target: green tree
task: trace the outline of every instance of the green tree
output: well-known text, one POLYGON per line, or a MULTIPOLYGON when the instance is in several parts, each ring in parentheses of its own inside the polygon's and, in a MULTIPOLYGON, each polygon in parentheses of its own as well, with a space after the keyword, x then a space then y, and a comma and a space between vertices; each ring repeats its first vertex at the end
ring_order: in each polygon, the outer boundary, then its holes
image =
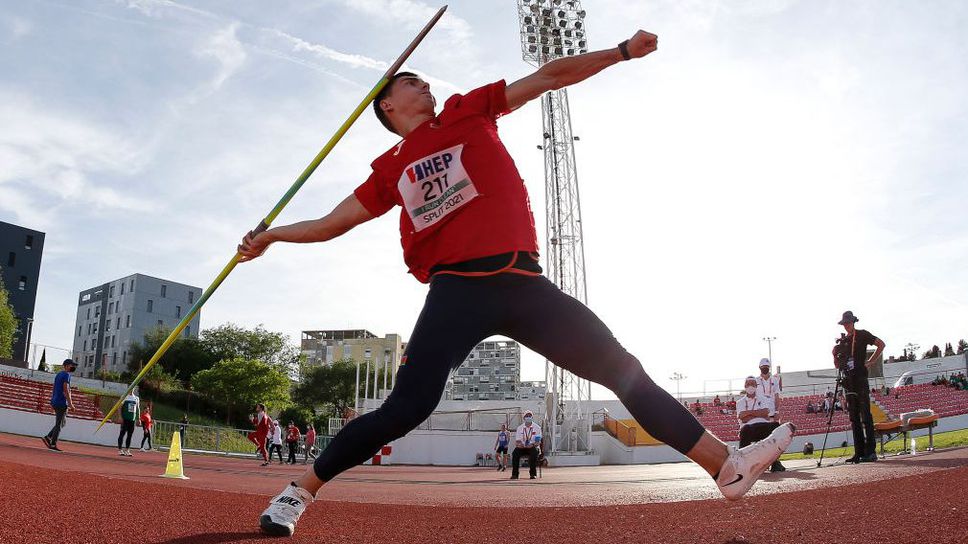
POLYGON ((231 359, 220 360, 212 368, 198 372, 190 379, 193 389, 215 400, 224 402, 228 408, 226 420, 230 421, 232 409, 253 409, 256 403, 265 403, 268 409, 282 409, 290 405, 290 382, 287 374, 263 361, 236 357, 231 359))
POLYGON ((283 432, 285 432, 285 427, 290 422, 294 422, 301 432, 304 432, 308 424, 313 421, 314 415, 312 411, 302 406, 290 406, 281 411, 277 418, 279 422, 283 427, 283 432))
POLYGON ((9 295, 3 284, 2 277, 0 277, 0 358, 12 358, 13 345, 16 339, 17 328, 18 324, 16 316, 12 307, 9 303, 9 295))
MULTIPOLYGON (((298 405, 322 410, 335 417, 343 417, 348 409, 352 407, 356 397, 355 390, 357 366, 352 359, 343 359, 329 365, 311 366, 304 366, 302 372, 302 380, 293 387, 293 399, 298 405)), ((364 389, 366 381, 365 365, 361 365, 360 371, 359 394, 362 399, 365 393, 364 389)), ((381 372, 376 376, 382 388, 383 376, 381 372)), ((388 388, 391 381, 390 371, 386 369, 388 388)), ((371 367, 370 380, 375 379, 371 367)))
POLYGON ((962 339, 958 341, 958 343, 957 354, 961 354, 965 353, 966 350, 968 350, 968 341, 962 339))
MULTIPOLYGON (((219 358, 206 348, 205 344, 196 338, 180 338, 175 340, 156 365, 162 365, 167 373, 182 381, 187 383, 195 373, 212 367, 219 358)), ((132 379, 152 357, 172 330, 164 327, 154 327, 146 332, 141 343, 134 344, 129 351, 128 370, 124 378, 132 379)))
POLYGON ((298 367, 299 349, 290 343, 287 335, 266 330, 262 325, 250 330, 231 323, 227 323, 201 332, 201 340, 206 350, 218 360, 237 358, 262 361, 274 367, 282 369, 288 376, 298 367))

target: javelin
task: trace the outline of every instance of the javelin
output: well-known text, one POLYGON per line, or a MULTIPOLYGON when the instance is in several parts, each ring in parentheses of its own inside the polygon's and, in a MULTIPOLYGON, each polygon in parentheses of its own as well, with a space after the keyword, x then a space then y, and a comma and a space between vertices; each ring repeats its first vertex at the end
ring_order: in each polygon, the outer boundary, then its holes
MULTIPOLYGON (((271 211, 251 233, 256 235, 268 229, 272 222, 281 212, 366 108, 389 82, 393 76, 442 16, 447 7, 441 7, 366 96, 300 175, 271 211)), ((241 255, 237 252, 180 322, 171 332, 149 361, 142 369, 119 400, 104 417, 95 431, 95 433, 115 414, 125 398, 130 394, 146 374, 160 359, 174 342, 182 330, 189 324, 205 303, 239 262, 241 255)))

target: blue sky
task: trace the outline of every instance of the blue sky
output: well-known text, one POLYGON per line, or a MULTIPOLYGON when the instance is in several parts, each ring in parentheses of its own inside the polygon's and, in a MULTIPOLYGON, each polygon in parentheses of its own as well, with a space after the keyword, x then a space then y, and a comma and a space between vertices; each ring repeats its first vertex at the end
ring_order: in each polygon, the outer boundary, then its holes
MULTIPOLYGON (((960 2, 700 2, 587 0, 589 48, 611 47, 641 27, 659 34, 659 51, 640 61, 619 65, 570 90, 583 209, 590 305, 663 386, 674 370, 690 376, 684 388, 700 388, 703 380, 743 377, 766 352, 763 336, 776 336, 774 359, 788 371, 826 366, 840 311, 850 309, 897 354, 908 341, 925 347, 968 337, 964 271, 968 266, 968 225, 965 221, 968 59, 968 6, 960 2)), ((299 2, 1 1, 0 7, 0 219, 47 232, 33 340, 55 346, 70 346, 77 291, 136 272, 206 287, 232 254, 239 237, 263 217, 437 6, 413 0, 371 0, 299 2)), ((274 247, 262 260, 239 267, 202 311, 203 328, 228 321, 250 326, 260 323, 298 339, 300 329, 357 328, 409 336, 426 289, 404 273, 394 211, 329 244, 313 247, 274 247)), ((515 2, 452 1, 445 17, 407 64, 428 77, 439 99, 497 79, 515 80, 532 70, 521 60, 515 2)), ((396 141, 366 113, 280 217, 277 224, 323 215, 366 177, 370 160, 396 141)), ((540 112, 533 103, 500 121, 501 133, 529 186, 541 238, 544 231, 540 112)), ((544 376, 539 356, 525 356, 525 378, 544 376)))

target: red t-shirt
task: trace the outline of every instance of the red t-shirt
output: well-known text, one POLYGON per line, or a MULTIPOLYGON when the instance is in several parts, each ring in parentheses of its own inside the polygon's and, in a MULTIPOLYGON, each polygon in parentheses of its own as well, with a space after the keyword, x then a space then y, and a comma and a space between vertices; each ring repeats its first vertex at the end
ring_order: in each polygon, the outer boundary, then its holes
POLYGON ((287 442, 296 442, 300 439, 301 435, 300 431, 295 427, 290 427, 287 432, 287 442))
POLYGON ((505 93, 506 83, 502 80, 460 95, 451 96, 438 116, 413 129, 401 142, 373 161, 371 176, 354 191, 358 199, 373 216, 380 216, 397 205, 401 206, 400 228, 404 259, 411 273, 421 282, 429 282, 431 267, 515 251, 537 252, 537 236, 527 191, 513 160, 498 137, 496 119, 509 111, 505 93))
POLYGON ((152 419, 149 413, 143 413, 140 418, 143 429, 150 430, 152 426, 152 419))

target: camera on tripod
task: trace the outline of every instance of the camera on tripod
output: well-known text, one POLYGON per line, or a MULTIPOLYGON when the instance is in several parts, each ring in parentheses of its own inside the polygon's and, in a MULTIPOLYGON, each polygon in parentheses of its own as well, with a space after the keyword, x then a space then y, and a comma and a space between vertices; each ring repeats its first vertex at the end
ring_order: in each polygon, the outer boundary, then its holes
POLYGON ((834 349, 835 367, 845 373, 848 369, 848 361, 852 355, 851 352, 851 343, 846 333, 841 333, 840 337, 836 339, 834 349))

